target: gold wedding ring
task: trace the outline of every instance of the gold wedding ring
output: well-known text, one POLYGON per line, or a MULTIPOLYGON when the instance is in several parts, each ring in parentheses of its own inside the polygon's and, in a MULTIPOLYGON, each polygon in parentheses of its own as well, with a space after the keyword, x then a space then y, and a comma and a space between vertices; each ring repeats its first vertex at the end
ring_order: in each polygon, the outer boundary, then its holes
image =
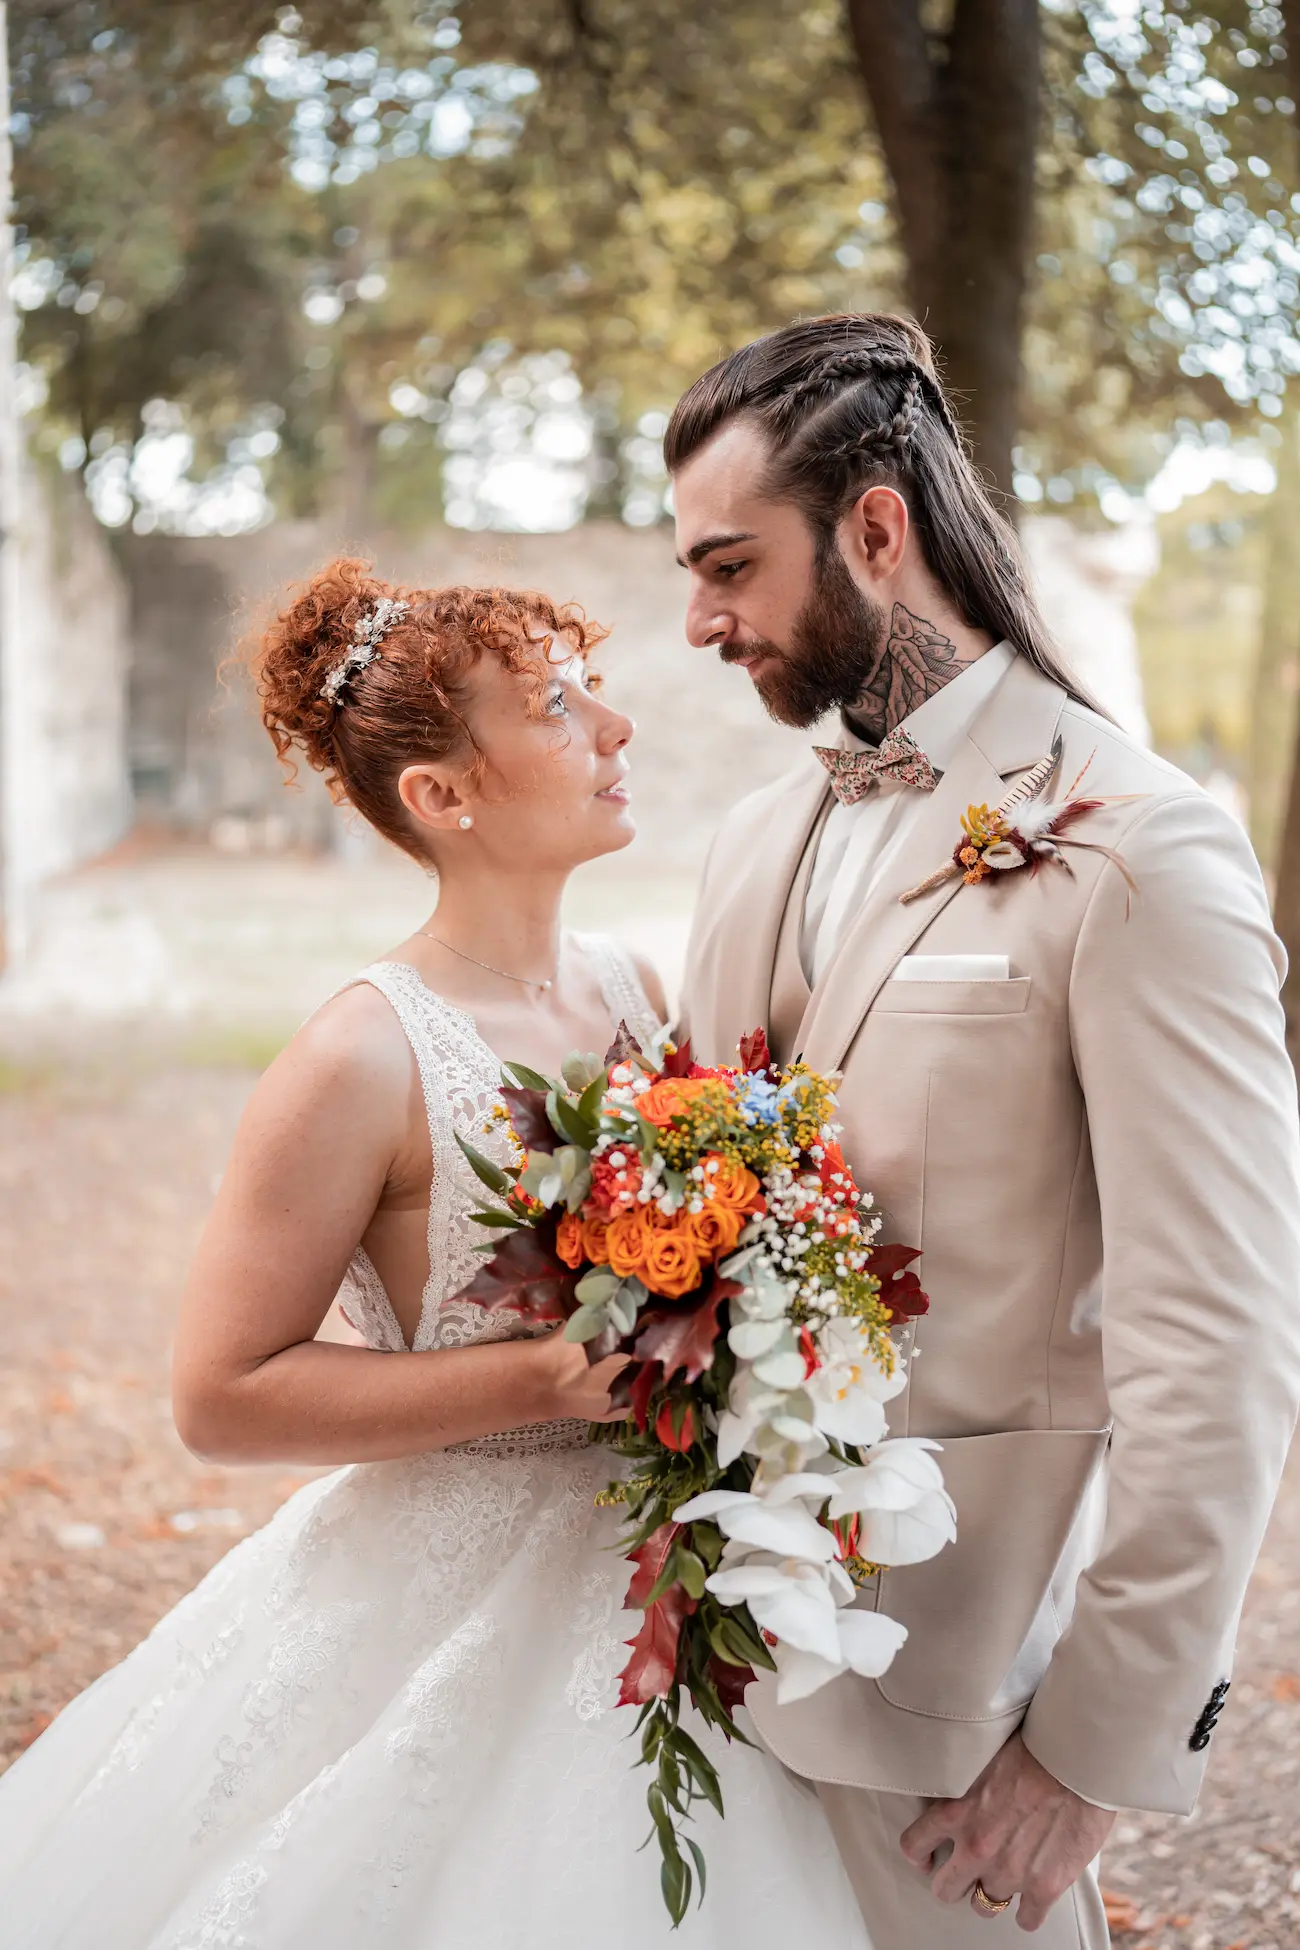
POLYGON ((1011 1897, 1000 1900, 993 1900, 985 1890, 981 1881, 977 1880, 973 1892, 973 1902, 979 1913, 989 1916, 1000 1915, 1010 1907, 1011 1897))

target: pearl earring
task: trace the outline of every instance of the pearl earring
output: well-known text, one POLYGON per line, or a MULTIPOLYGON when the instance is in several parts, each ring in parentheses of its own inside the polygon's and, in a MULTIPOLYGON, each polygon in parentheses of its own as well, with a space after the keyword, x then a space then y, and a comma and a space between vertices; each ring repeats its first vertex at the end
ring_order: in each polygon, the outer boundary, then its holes
POLYGON ((472 815, 465 814, 460 817, 458 824, 461 830, 469 830, 473 825, 472 815))

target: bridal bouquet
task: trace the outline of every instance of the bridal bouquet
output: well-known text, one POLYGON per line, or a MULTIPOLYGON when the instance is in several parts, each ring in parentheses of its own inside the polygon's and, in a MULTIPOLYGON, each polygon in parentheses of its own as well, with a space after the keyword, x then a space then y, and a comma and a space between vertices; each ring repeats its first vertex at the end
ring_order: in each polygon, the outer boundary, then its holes
POLYGON ((723 1812, 717 1772, 680 1720, 684 1692, 706 1722, 743 1741, 733 1715, 759 1668, 775 1671, 778 1701, 802 1699, 841 1673, 883 1674, 906 1634, 880 1611, 850 1609, 856 1589, 878 1566, 921 1562, 954 1537, 954 1516, 929 1441, 886 1439, 885 1403, 905 1385, 890 1325, 929 1306, 912 1266, 916 1250, 874 1243, 880 1226, 838 1146, 832 1083, 800 1063, 778 1070, 760 1030, 742 1042, 738 1067, 702 1068, 685 1047, 651 1058, 623 1030, 606 1059, 570 1057, 557 1080, 508 1063, 502 1089, 517 1161, 506 1171, 466 1143, 462 1149, 499 1204, 474 1216, 499 1236, 467 1297, 557 1324, 595 1360, 620 1351, 631 1357, 618 1386, 629 1420, 593 1430, 629 1461, 602 1500, 625 1506, 624 1553, 635 1566, 626 1604, 645 1613, 624 1669, 619 1703, 640 1707, 641 1760, 656 1769, 647 1800, 663 1856, 662 1889, 675 1924, 684 1916, 704 1856, 683 1826, 700 1798, 723 1812))

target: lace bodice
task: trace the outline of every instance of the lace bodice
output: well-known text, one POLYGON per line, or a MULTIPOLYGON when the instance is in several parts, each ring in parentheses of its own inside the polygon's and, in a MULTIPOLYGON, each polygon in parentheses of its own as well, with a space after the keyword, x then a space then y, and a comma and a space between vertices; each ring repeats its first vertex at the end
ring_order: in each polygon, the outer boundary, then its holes
MULTIPOLYGON (((379 961, 361 972, 349 986, 364 982, 378 989, 394 1010, 411 1045, 418 1066, 429 1125, 432 1169, 427 1229, 429 1269, 411 1352, 510 1338, 531 1331, 513 1315, 488 1312, 460 1297, 483 1262, 475 1250, 485 1236, 468 1215, 482 1204, 484 1194, 456 1142, 457 1134, 503 1165, 510 1162, 509 1137, 502 1126, 489 1121, 500 1104, 500 1060, 481 1038, 470 1015, 436 995, 409 964, 379 961)), ((605 936, 581 935, 575 938, 596 968, 605 1002, 615 1023, 622 1019, 645 1048, 662 1028, 627 952, 605 936)), ((339 1294, 340 1309, 370 1347, 394 1353, 409 1350, 380 1276, 365 1251, 358 1246, 339 1294)))

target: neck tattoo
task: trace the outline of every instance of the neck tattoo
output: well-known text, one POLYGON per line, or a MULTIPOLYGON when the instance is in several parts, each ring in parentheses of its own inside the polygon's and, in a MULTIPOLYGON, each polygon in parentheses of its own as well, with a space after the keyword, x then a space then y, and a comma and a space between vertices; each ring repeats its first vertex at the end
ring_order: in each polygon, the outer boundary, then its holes
POLYGON ((971 661, 962 658, 954 642, 898 602, 894 604, 888 632, 876 664, 859 695, 844 715, 853 729, 867 742, 879 745, 885 736, 924 701, 939 691, 971 661))

